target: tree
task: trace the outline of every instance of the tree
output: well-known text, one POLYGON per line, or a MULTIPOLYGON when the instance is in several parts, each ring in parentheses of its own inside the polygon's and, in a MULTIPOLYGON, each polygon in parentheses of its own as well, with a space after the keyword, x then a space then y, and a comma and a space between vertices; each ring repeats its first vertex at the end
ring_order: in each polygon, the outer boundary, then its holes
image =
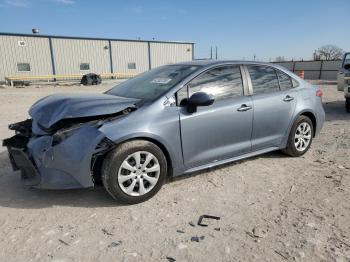
POLYGON ((342 58, 343 54, 344 53, 342 49, 334 45, 329 44, 327 45, 321 46, 315 53, 314 57, 318 57, 321 60, 338 60, 342 58))
POLYGON ((283 56, 279 56, 275 58, 275 62, 282 62, 286 61, 285 57, 283 56))

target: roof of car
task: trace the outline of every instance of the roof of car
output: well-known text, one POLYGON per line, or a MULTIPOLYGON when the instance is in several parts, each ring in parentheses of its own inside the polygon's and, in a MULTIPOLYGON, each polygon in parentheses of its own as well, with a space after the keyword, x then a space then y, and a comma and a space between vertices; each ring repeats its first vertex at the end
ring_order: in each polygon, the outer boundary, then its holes
POLYGON ((236 64, 254 64, 267 65, 271 65, 271 63, 254 61, 233 60, 216 60, 205 59, 201 60, 194 60, 186 62, 178 63, 174 64, 177 65, 192 65, 207 66, 225 64, 229 63, 236 64))

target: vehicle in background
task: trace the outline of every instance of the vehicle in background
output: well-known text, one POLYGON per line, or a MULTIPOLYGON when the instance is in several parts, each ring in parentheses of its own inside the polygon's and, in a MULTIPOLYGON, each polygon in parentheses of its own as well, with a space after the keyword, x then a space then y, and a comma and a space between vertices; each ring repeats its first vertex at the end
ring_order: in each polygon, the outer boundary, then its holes
POLYGON ((338 91, 340 91, 344 92, 345 101, 345 105, 346 111, 350 113, 350 53, 346 53, 343 59, 341 68, 339 69, 337 78, 338 82, 338 91))
POLYGON ((280 149, 288 155, 296 157, 305 154, 310 147, 313 137, 319 133, 325 120, 325 113, 322 106, 322 91, 284 68, 272 64, 241 61, 193 61, 185 63, 164 66, 151 70, 118 85, 103 94, 65 95, 61 94, 51 95, 36 102, 28 112, 32 118, 9 126, 17 134, 3 142, 8 149, 13 169, 22 171, 22 177, 27 185, 39 188, 54 189, 84 188, 93 187, 100 179, 112 197, 127 203, 137 203, 149 199, 160 189, 167 176, 177 176, 280 149))

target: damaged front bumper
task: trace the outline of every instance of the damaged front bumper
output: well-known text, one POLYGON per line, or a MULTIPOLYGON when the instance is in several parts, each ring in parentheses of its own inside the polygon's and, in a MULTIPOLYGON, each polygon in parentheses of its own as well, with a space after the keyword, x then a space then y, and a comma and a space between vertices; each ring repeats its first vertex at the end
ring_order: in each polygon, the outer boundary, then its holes
POLYGON ((111 142, 105 143, 107 139, 103 133, 98 130, 98 128, 88 123, 86 123, 73 132, 74 133, 58 144, 53 145, 53 135, 34 135, 29 131, 21 126, 25 130, 10 128, 16 130, 16 135, 3 141, 3 146, 7 147, 11 163, 14 170, 20 170, 25 184, 32 187, 46 189, 64 189, 83 188, 94 187, 94 182, 92 172, 92 163, 95 157, 112 147, 111 142))

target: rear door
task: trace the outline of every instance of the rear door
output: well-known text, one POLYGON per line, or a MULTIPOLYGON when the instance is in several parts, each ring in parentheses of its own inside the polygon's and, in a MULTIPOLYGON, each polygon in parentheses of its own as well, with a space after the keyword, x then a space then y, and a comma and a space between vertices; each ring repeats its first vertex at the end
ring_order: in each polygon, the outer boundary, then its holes
POLYGON ((252 150, 254 151, 266 148, 280 146, 283 138, 286 135, 294 113, 297 97, 297 89, 293 88, 293 81, 288 75, 272 67, 260 65, 247 65, 246 67, 249 73, 251 83, 253 90, 252 98, 254 111, 252 139, 252 150))
POLYGON ((250 96, 244 96, 241 72, 239 65, 225 65, 208 70, 195 78, 185 87, 176 94, 179 101, 190 96, 196 92, 205 92, 214 96, 215 100, 214 104, 210 106, 197 107, 197 112, 191 113, 187 112, 186 106, 180 107, 180 121, 184 163, 189 168, 222 160, 246 153, 251 151, 251 138, 253 114, 252 103, 250 96))

